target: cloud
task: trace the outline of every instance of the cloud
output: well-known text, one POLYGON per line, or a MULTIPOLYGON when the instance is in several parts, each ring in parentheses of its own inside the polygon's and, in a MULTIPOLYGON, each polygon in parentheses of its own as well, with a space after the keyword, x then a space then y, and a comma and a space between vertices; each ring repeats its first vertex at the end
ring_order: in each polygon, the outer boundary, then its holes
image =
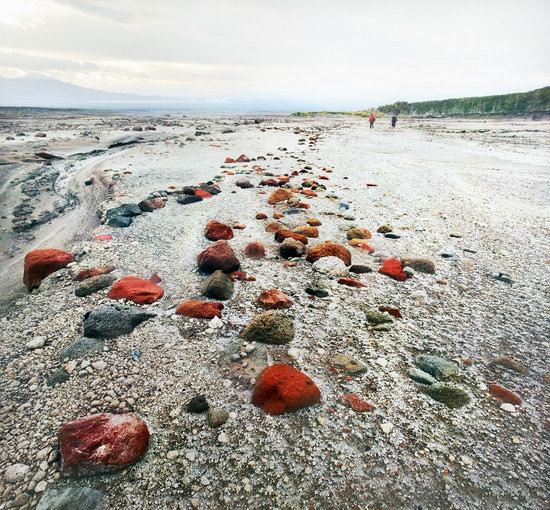
POLYGON ((136 21, 154 13, 153 9, 147 8, 150 4, 141 4, 137 1, 127 0, 51 0, 55 3, 66 6, 85 13, 115 22, 131 24, 136 21))

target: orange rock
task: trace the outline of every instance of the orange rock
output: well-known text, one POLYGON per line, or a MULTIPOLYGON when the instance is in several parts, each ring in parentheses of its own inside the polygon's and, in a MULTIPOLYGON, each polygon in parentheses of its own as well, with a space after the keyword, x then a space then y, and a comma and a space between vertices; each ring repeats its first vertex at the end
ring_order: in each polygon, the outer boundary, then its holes
POLYGON ((241 223, 238 223, 233 225, 233 229, 242 230, 246 229, 246 225, 241 223))
POLYGON ((374 406, 368 402, 362 399, 355 394, 351 393, 343 396, 342 400, 345 405, 349 407, 356 412, 368 412, 373 410, 374 406))
POLYGON ((396 258, 387 258, 383 263, 378 272, 385 275, 395 280, 400 281, 405 281, 408 277, 407 273, 403 272, 403 267, 400 260, 396 258))
POLYGON ((367 229, 365 228, 356 227, 349 229, 347 232, 347 236, 348 240, 359 239, 371 239, 372 237, 372 233, 367 229))
POLYGON ((322 225, 322 223, 319 219, 315 218, 310 218, 307 220, 307 224, 314 227, 322 225))
POLYGON ((294 196, 293 192, 291 190, 283 188, 279 188, 271 193, 268 199, 268 204, 273 205, 277 204, 281 202, 285 202, 294 196))
POLYGON ((272 290, 267 290, 261 293, 258 299, 258 303, 264 308, 269 309, 284 309, 289 308, 293 305, 294 301, 287 295, 281 291, 277 289, 270 289, 272 290))
POLYGON ((306 259, 308 262, 312 263, 323 257, 331 256, 335 256, 344 261, 347 266, 351 265, 351 254, 348 249, 341 245, 332 241, 326 241, 309 248, 306 259))
POLYGON ((115 270, 115 266, 103 266, 95 268, 87 269, 81 271, 75 276, 74 281, 83 281, 89 278, 104 274, 108 274, 115 270))
POLYGON ((211 319, 215 317, 221 317, 221 311, 224 307, 223 303, 212 301, 192 300, 188 300, 179 305, 179 306, 176 310, 176 314, 185 316, 191 318, 211 319))
POLYGON ((308 244, 308 239, 306 236, 296 233, 294 233, 284 228, 281 228, 275 232, 275 240, 280 243, 284 241, 284 239, 288 238, 292 238, 304 244, 308 244))
POLYGON ((70 263, 74 261, 73 255, 65 251, 54 249, 37 249, 27 253, 24 260, 24 271, 23 280, 25 285, 29 291, 39 287, 43 279, 49 275, 65 267, 70 263))
POLYGON ((275 232, 284 227, 280 222, 275 221, 271 221, 266 224, 265 230, 272 233, 275 232))
POLYGON ((367 286, 366 285, 359 281, 352 278, 346 277, 342 277, 337 280, 337 283, 351 287, 358 288, 364 288, 367 286))
POLYGON ((318 238, 319 236, 319 232, 317 228, 313 226, 307 225, 303 225, 294 228, 292 232, 297 233, 303 235, 309 238, 318 238))
POLYGON ((257 213, 256 215, 256 219, 258 220, 262 220, 267 219, 267 215, 264 213, 257 213))
POLYGON ((285 216, 281 213, 277 212, 273 214, 273 218, 276 219, 280 219, 284 217, 285 216))
POLYGON ((204 190, 200 189, 196 189, 194 193, 194 195, 199 196, 203 198, 211 198, 212 196, 212 194, 204 190))
POLYGON ((145 280, 134 276, 126 276, 115 282, 109 291, 108 296, 109 299, 126 299, 139 304, 150 304, 160 299, 164 294, 164 290, 155 283, 149 280, 145 280))
POLYGON ((307 197, 311 197, 311 198, 319 196, 314 191, 305 189, 307 190, 305 190, 301 191, 301 194, 307 197))

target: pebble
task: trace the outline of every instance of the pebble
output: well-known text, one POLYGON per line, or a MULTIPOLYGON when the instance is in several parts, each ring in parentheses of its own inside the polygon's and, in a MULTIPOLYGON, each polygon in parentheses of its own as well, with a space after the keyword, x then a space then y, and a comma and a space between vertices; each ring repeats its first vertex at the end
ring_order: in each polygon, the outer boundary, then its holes
POLYGON ((389 434, 394 428, 394 424, 390 422, 384 422, 380 424, 381 431, 382 430, 385 434, 389 434))
POLYGON ((101 360, 94 362, 90 365, 92 366, 94 370, 100 371, 104 370, 107 366, 107 364, 105 361, 101 360))
POLYGON ((510 413, 514 413, 516 412, 516 408, 513 404, 507 403, 503 403, 500 407, 502 410, 510 413))
POLYGON ((46 340, 44 337, 39 336, 29 341, 25 344, 26 346, 29 350, 33 350, 38 349, 44 347, 46 340))

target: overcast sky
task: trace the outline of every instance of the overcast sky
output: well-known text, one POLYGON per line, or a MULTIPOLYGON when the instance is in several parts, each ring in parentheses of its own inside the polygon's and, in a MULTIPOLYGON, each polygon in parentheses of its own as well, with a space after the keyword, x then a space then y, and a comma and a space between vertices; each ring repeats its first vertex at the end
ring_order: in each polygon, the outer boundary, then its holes
POLYGON ((292 100, 331 105, 377 105, 398 100, 419 100, 525 91, 550 84, 550 0, 137 0, 0 0, 0 76, 14 77, 36 72, 83 86, 110 91, 210 99, 292 100))

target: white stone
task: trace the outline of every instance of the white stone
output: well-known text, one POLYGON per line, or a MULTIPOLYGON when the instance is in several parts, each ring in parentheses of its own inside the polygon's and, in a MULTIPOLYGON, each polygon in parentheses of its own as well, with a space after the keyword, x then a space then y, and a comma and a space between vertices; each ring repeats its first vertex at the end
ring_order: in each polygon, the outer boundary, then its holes
POLYGON ((382 367, 386 367, 388 364, 388 360, 384 358, 377 358, 375 363, 382 367))
POLYGON ((345 264, 340 258, 332 256, 327 257, 323 257, 313 263, 312 268, 315 271, 326 275, 330 277, 334 277, 347 276, 348 272, 345 264))
POLYGON ((394 428, 394 424, 390 422, 383 422, 385 423, 381 423, 380 426, 381 430, 386 434, 389 434, 394 428))
POLYGON ((167 453, 166 456, 169 460, 173 460, 179 456, 179 452, 176 450, 172 450, 167 453))
POLYGON ((25 344, 28 349, 32 350, 44 347, 46 341, 44 337, 39 336, 29 341, 25 344))
POLYGON ((218 441, 221 443, 227 443, 229 442, 229 438, 225 432, 221 432, 218 437, 218 441))
POLYGON ((30 466, 23 464, 20 463, 11 465, 7 468, 4 474, 4 478, 7 483, 15 483, 24 477, 30 470, 30 466))
POLYGON ((516 412, 516 408, 513 404, 507 403, 505 403, 501 405, 501 409, 504 411, 511 413, 515 413, 516 412))
POLYGON ((202 476, 201 479, 201 484, 205 486, 209 485, 210 484, 210 480, 205 476, 202 476))
POLYGON ((92 363, 92 368, 95 370, 100 371, 104 370, 107 366, 107 364, 106 362, 102 360, 99 360, 92 363))
POLYGON ((189 461, 193 462, 196 458, 196 452, 194 451, 190 451, 186 452, 186 457, 189 461))
POLYGON ((45 480, 41 480, 36 486, 34 490, 36 494, 37 493, 41 493, 44 492, 47 488, 47 483, 45 480))
POLYGON ((468 456, 464 455, 462 455, 460 461, 465 465, 470 466, 474 463, 473 462, 468 456))
POLYGON ((219 328, 223 326, 223 323, 221 319, 217 317, 214 317, 209 323, 209 327, 212 328, 219 328))

